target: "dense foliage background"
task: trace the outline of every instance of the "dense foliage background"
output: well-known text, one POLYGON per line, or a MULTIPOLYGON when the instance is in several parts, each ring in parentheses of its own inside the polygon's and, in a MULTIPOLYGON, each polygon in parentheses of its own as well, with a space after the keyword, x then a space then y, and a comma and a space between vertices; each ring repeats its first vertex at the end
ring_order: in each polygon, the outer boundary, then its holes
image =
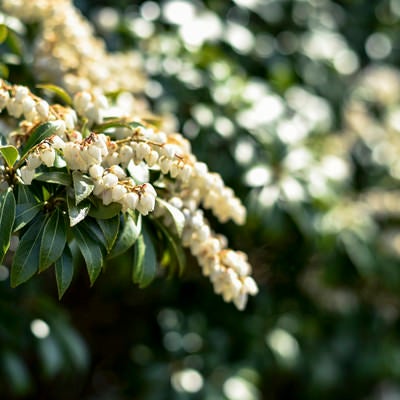
MULTIPOLYGON (((246 202, 249 212, 247 225, 239 228, 230 224, 218 228, 230 236, 232 247, 248 252, 261 291, 242 313, 216 296, 192 259, 182 278, 160 279, 143 291, 131 284, 127 267, 129 260, 110 266, 91 289, 86 275, 79 276, 59 303, 52 274, 47 272, 16 289, 10 289, 7 267, 0 266, 0 393, 4 399, 205 399, 209 400, 302 399, 395 399, 400 397, 400 264, 400 203, 399 178, 400 91, 399 48, 400 4, 396 1, 262 0, 208 1, 75 1, 112 50, 138 48, 148 79, 144 92, 156 114, 166 115, 192 141, 195 154, 226 180, 246 202)), ((34 77, 14 60, 7 58, 10 78, 24 76, 29 83, 34 77)))

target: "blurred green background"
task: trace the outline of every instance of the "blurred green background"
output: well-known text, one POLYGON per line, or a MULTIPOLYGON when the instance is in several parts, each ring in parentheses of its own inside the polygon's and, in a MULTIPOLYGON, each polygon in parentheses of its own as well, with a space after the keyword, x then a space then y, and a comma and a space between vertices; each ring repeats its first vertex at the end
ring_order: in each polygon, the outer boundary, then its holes
POLYGON ((148 78, 144 93, 156 114, 169 115, 170 123, 192 141, 194 153, 236 190, 248 208, 248 223, 243 227, 213 224, 230 237, 230 246, 248 252, 260 290, 243 313, 220 300, 191 258, 183 278, 160 279, 142 291, 132 285, 125 265, 110 265, 91 289, 84 274, 79 275, 62 301, 58 302, 53 276, 47 272, 16 289, 9 289, 8 268, 0 265, 0 397, 6 399, 173 399, 238 400, 285 399, 344 399, 392 400, 400 398, 400 123, 400 2, 395 0, 242 0, 88 1, 75 1, 76 6, 92 21, 98 34, 106 40, 109 50, 138 49, 148 78))

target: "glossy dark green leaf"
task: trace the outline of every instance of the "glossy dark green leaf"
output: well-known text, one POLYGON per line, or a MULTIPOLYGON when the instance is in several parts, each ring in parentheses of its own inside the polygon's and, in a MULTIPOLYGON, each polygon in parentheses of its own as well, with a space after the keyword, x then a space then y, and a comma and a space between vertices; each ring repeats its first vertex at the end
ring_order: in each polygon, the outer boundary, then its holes
POLYGON ((63 186, 67 186, 72 185, 72 182, 71 175, 66 172, 58 171, 52 171, 48 172, 39 172, 39 173, 35 175, 35 180, 45 182, 63 185, 63 186))
POLYGON ((55 270, 58 293, 59 299, 61 299, 65 292, 71 284, 73 277, 74 270, 72 254, 69 246, 65 246, 63 253, 59 259, 55 263, 55 270))
POLYGON ((21 157, 24 157, 29 150, 36 145, 45 139, 53 134, 59 129, 60 125, 60 121, 54 121, 50 122, 47 122, 40 125, 35 128, 24 146, 21 157))
POLYGON ((21 184, 17 186, 18 195, 17 196, 17 200, 18 204, 31 203, 35 203, 36 201, 35 197, 31 190, 29 185, 27 185, 21 184))
POLYGON ((111 218, 119 214, 121 210, 121 205, 118 203, 112 203, 108 205, 104 205, 100 199, 93 196, 93 197, 90 198, 91 205, 89 213, 89 216, 93 217, 97 219, 106 219, 111 218))
POLYGON ((0 151, 4 159, 9 167, 12 167, 17 159, 19 154, 17 149, 14 146, 10 145, 2 145, 4 146, 0 146, 0 151))
POLYGON ((103 264, 103 255, 101 247, 95 240, 88 236, 86 230, 82 229, 80 225, 76 225, 71 229, 80 250, 85 261, 91 285, 95 282, 101 271, 103 264))
POLYGON ((53 93, 57 95, 63 102, 69 106, 72 106, 72 99, 70 95, 62 88, 56 85, 52 84, 40 84, 35 86, 39 88, 53 93))
POLYGON ((169 203, 167 201, 163 200, 160 198, 155 198, 158 203, 160 207, 163 207, 171 219, 174 227, 179 238, 182 234, 183 229, 185 224, 185 218, 183 213, 177 208, 173 206, 169 203))
POLYGON ((112 218, 100 220, 96 221, 101 229, 106 241, 107 251, 108 252, 110 252, 114 245, 116 241, 118 235, 120 223, 120 219, 119 215, 117 215, 112 218))
POLYGON ((48 217, 44 228, 42 237, 39 258, 39 272, 42 272, 60 258, 64 250, 66 243, 66 227, 64 217, 59 209, 55 209, 48 217))
POLYGON ((7 189, 9 190, 0 198, 0 262, 2 261, 4 256, 8 249, 10 244, 10 239, 15 218, 16 208, 16 204, 14 195, 11 189, 7 189))
POLYGON ((153 243, 147 230, 143 226, 142 233, 135 242, 134 251, 134 255, 132 275, 133 282, 138 284, 141 289, 149 285, 155 277, 157 272, 157 260, 155 248, 153 243))
POLYGON ((84 230, 85 230, 87 236, 91 238, 98 243, 103 245, 104 249, 107 249, 107 244, 106 239, 96 219, 89 217, 80 223, 80 228, 84 230))
POLYGON ((74 191, 75 195, 75 204, 77 205, 91 194, 94 188, 93 180, 87 176, 85 176, 82 172, 78 171, 73 171, 72 175, 74 191))
POLYGON ((120 227, 120 231, 114 246, 111 251, 108 257, 113 258, 124 253, 133 246, 138 237, 141 232, 141 215, 139 215, 137 223, 130 214, 125 214, 121 223, 120 227))
POLYGON ((25 203, 21 204, 16 204, 16 212, 14 224, 13 231, 17 231, 27 225, 38 213, 43 206, 41 203, 25 203))
POLYGON ((71 197, 67 196, 68 215, 69 215, 70 226, 72 227, 76 225, 80 222, 84 220, 88 214, 90 209, 90 204, 89 202, 85 202, 78 204, 80 205, 75 205, 75 202, 71 197))
POLYGON ((44 227, 47 219, 43 214, 39 214, 32 222, 28 229, 20 239, 19 245, 15 254, 11 270, 11 286, 14 287, 26 281, 34 275, 39 270, 39 258, 40 248, 44 227))

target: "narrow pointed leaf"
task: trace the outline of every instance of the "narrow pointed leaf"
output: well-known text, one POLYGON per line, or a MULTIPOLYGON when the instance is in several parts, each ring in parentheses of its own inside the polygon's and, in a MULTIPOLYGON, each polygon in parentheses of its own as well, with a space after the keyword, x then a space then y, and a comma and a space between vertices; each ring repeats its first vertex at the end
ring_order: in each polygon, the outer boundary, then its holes
POLYGON ((126 252, 129 248, 133 246, 141 232, 141 216, 140 214, 136 223, 133 218, 130 214, 125 214, 124 219, 122 222, 123 225, 114 246, 111 251, 108 257, 113 258, 126 252))
POLYGON ((14 194, 10 188, 0 200, 0 262, 2 261, 4 256, 8 249, 10 244, 10 239, 15 218, 16 208, 16 204, 14 194))
POLYGON ((26 143, 22 152, 21 158, 25 156, 28 151, 33 147, 45 139, 53 134, 60 126, 60 121, 53 121, 51 122, 47 122, 40 125, 34 129, 26 143))
POLYGON ((133 282, 138 284, 141 289, 149 285, 154 278, 156 274, 157 270, 157 259, 155 249, 152 241, 149 234, 145 228, 143 228, 142 233, 138 238, 135 244, 134 251, 135 251, 134 255, 132 276, 133 282))
POLYGON ((16 212, 14 224, 13 231, 17 231, 27 225, 39 212, 43 205, 40 203, 25 203, 21 204, 16 204, 16 212))
POLYGON ((43 233, 43 229, 47 219, 43 214, 39 214, 21 238, 16 252, 14 258, 11 270, 11 286, 14 287, 26 281, 34 275, 39 270, 39 259, 40 247, 43 233))
POLYGON ((69 246, 65 246, 63 253, 59 259, 55 263, 55 271, 58 291, 59 299, 61 299, 65 292, 71 284, 73 277, 74 268, 73 267, 73 260, 71 251, 69 246))
POLYGON ((31 203, 35 203, 35 197, 31 190, 30 189, 29 185, 27 185, 21 184, 17 186, 18 190, 18 196, 17 194, 18 204, 31 203))
POLYGON ((79 225, 72 227, 72 232, 84 259, 85 259, 87 269, 91 285, 95 282, 101 271, 103 263, 103 254, 100 245, 95 242, 79 225))
POLYGON ((49 172, 39 172, 39 173, 35 175, 35 180, 44 182, 51 183, 59 184, 64 186, 68 186, 72 185, 72 181, 71 176, 67 172, 57 171, 51 171, 49 172))
POLYGON ((19 154, 17 149, 14 146, 10 145, 3 145, 5 146, 0 146, 0 151, 4 159, 9 167, 12 167, 17 159, 19 154))
POLYGON ((59 209, 56 209, 47 219, 47 221, 44 227, 41 244, 39 259, 39 272, 42 272, 60 258, 64 250, 66 243, 66 229, 64 217, 59 209))
POLYGON ((86 202, 82 203, 77 206, 74 201, 71 197, 67 196, 68 215, 69 215, 70 226, 72 227, 76 225, 80 222, 85 219, 89 212, 90 208, 90 203, 86 202))
POLYGON ((35 86, 39 88, 50 92, 51 92, 55 94, 61 99, 63 100, 66 105, 72 106, 72 99, 68 93, 62 88, 56 85, 52 84, 40 84, 35 86))
POLYGON ((82 172, 78 171, 74 171, 72 174, 74 191, 75 195, 75 204, 77 205, 91 194, 94 188, 93 180, 83 174, 82 172))
POLYGON ((181 237, 185 222, 185 218, 183 213, 177 208, 171 205, 171 204, 160 198, 155 199, 159 204, 159 205, 165 209, 172 220, 178 237, 181 237))
POLYGON ((95 218, 99 220, 100 219, 108 219, 113 217, 119 214, 121 210, 121 205, 118 203, 112 203, 108 205, 104 205, 100 199, 93 197, 90 198, 91 205, 89 213, 90 216, 95 218))
POLYGON ((80 224, 80 228, 85 231, 87 236, 89 237, 97 243, 102 244, 105 250, 107 247, 107 243, 104 235, 101 229, 96 220, 90 217, 88 217, 80 224))
POLYGON ((97 222, 101 229, 105 238, 107 247, 107 252, 109 253, 113 247, 116 241, 118 235, 120 223, 120 219, 118 214, 114 217, 109 219, 98 220, 97 222))

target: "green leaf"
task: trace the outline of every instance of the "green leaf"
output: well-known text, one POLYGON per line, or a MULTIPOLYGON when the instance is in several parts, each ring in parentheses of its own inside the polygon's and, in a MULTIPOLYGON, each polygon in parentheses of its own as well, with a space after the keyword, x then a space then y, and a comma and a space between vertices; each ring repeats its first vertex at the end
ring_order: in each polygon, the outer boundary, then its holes
POLYGON ((29 185, 27 185, 21 184, 17 186, 18 190, 18 197, 17 195, 18 204, 29 203, 35 203, 36 201, 34 194, 32 193, 29 185))
POLYGON ((170 258, 168 263, 166 265, 174 270, 176 268, 180 276, 183 272, 186 265, 186 259, 184 251, 181 245, 180 240, 169 232, 161 223, 157 223, 158 228, 160 229, 166 239, 167 243, 167 248, 170 254, 170 258))
POLYGON ((185 224, 185 218, 183 213, 177 208, 173 206, 169 203, 157 197, 156 200, 160 205, 162 207, 165 209, 172 220, 173 224, 174 227, 179 238, 182 236, 182 232, 185 224))
POLYGON ((34 129, 29 138, 24 146, 21 156, 22 159, 30 149, 45 139, 53 134, 59 129, 60 125, 60 121, 54 121, 50 122, 47 122, 40 125, 34 129))
POLYGON ((5 146, 0 146, 0 151, 4 159, 9 167, 12 167, 17 159, 19 154, 17 148, 11 145, 3 145, 5 146))
POLYGON ((12 230, 15 218, 16 208, 15 198, 13 193, 11 189, 7 189, 9 190, 4 194, 0 200, 0 262, 2 261, 9 247, 12 230))
POLYGON ((82 172, 78 171, 73 171, 72 175, 74 191, 75 193, 75 204, 77 205, 91 194, 94 188, 94 185, 92 179, 84 175, 82 172))
POLYGON ((0 24, 0 44, 4 42, 6 40, 8 32, 8 29, 6 25, 2 24, 0 24))
POLYGON ((69 246, 65 246, 63 253, 59 259, 55 263, 55 271, 58 291, 59 299, 61 299, 65 292, 71 284, 74 270, 73 265, 73 260, 71 251, 69 246))
POLYGON ((14 222, 13 231, 17 231, 27 225, 39 212, 43 205, 40 203, 24 203, 22 204, 17 204, 16 209, 15 221, 14 222))
POLYGON ((35 180, 36 180, 49 183, 59 184, 64 186, 68 186, 72 185, 72 181, 71 176, 67 172, 57 171, 52 171, 50 172, 39 172, 39 173, 35 175, 35 180))
POLYGON ((63 367, 65 362, 61 347, 57 340, 54 337, 54 335, 50 335, 40 339, 37 344, 38 348, 38 354, 40 358, 43 373, 46 378, 50 378, 56 376, 61 371, 63 367))
POLYGON ((80 222, 85 219, 89 212, 90 208, 90 203, 86 202, 79 204, 79 206, 75 205, 74 201, 71 197, 67 196, 68 215, 69 215, 70 226, 72 227, 76 225, 80 222))
POLYGON ((71 96, 62 88, 56 85, 52 84, 38 84, 40 85, 36 85, 36 87, 53 93, 57 95, 59 98, 63 100, 63 102, 69 106, 72 106, 73 102, 71 96))
POLYGON ((39 272, 43 271, 61 257, 66 243, 66 229, 64 217, 59 209, 57 207, 48 218, 44 228, 41 243, 39 258, 39 272))
POLYGON ((101 229, 105 238, 107 247, 106 248, 108 253, 110 252, 114 245, 116 241, 118 235, 120 223, 120 219, 119 215, 117 215, 112 218, 109 219, 99 220, 97 222, 101 229))
POLYGON ((130 214, 125 214, 122 223, 122 229, 121 229, 115 244, 110 253, 108 257, 113 258, 126 252, 129 248, 133 246, 141 232, 141 217, 140 213, 136 224, 133 218, 130 214))
POLYGON ((6 42, 11 51, 15 54, 22 58, 24 53, 22 40, 17 35, 17 34, 10 29, 8 29, 6 40, 6 42))
POLYGON ((121 210, 121 205, 118 203, 112 203, 108 205, 104 205, 100 199, 95 197, 92 197, 89 199, 92 205, 89 212, 89 216, 93 217, 99 220, 100 219, 108 219, 113 217, 119 214, 121 210))
POLYGON ((26 281, 34 275, 39 270, 39 258, 40 248, 44 227, 47 219, 43 214, 39 214, 21 238, 16 252, 14 258, 11 270, 11 286, 14 287, 26 281))
POLYGON ((22 358, 18 355, 10 350, 6 350, 1 356, 1 365, 4 372, 4 377, 12 389, 13 394, 19 397, 27 394, 32 387, 32 380, 27 367, 22 358))
POLYGON ((99 225, 96 220, 90 217, 89 217, 82 221, 80 225, 81 229, 85 230, 87 236, 91 238, 97 242, 97 243, 101 243, 104 247, 105 250, 107 247, 107 243, 103 233, 99 225))
POLYGON ((80 250, 85 260, 88 273, 91 285, 95 282, 101 271, 103 263, 103 254, 100 245, 88 235, 84 229, 82 229, 80 225, 77 225, 72 228, 72 232, 80 250))
POLYGON ((133 128, 125 121, 121 119, 113 119, 108 121, 101 124, 96 125, 92 128, 94 132, 99 133, 106 131, 111 128, 115 128, 124 127, 129 129, 133 128))
POLYGON ((134 255, 132 276, 133 282, 138 284, 141 289, 149 285, 154 278, 156 274, 157 270, 157 259, 155 249, 151 239, 145 227, 143 227, 142 233, 138 238, 135 244, 134 249, 134 255))
POLYGON ((9 69, 7 65, 1 62, 0 63, 0 77, 4 79, 8 79, 9 75, 9 69))

